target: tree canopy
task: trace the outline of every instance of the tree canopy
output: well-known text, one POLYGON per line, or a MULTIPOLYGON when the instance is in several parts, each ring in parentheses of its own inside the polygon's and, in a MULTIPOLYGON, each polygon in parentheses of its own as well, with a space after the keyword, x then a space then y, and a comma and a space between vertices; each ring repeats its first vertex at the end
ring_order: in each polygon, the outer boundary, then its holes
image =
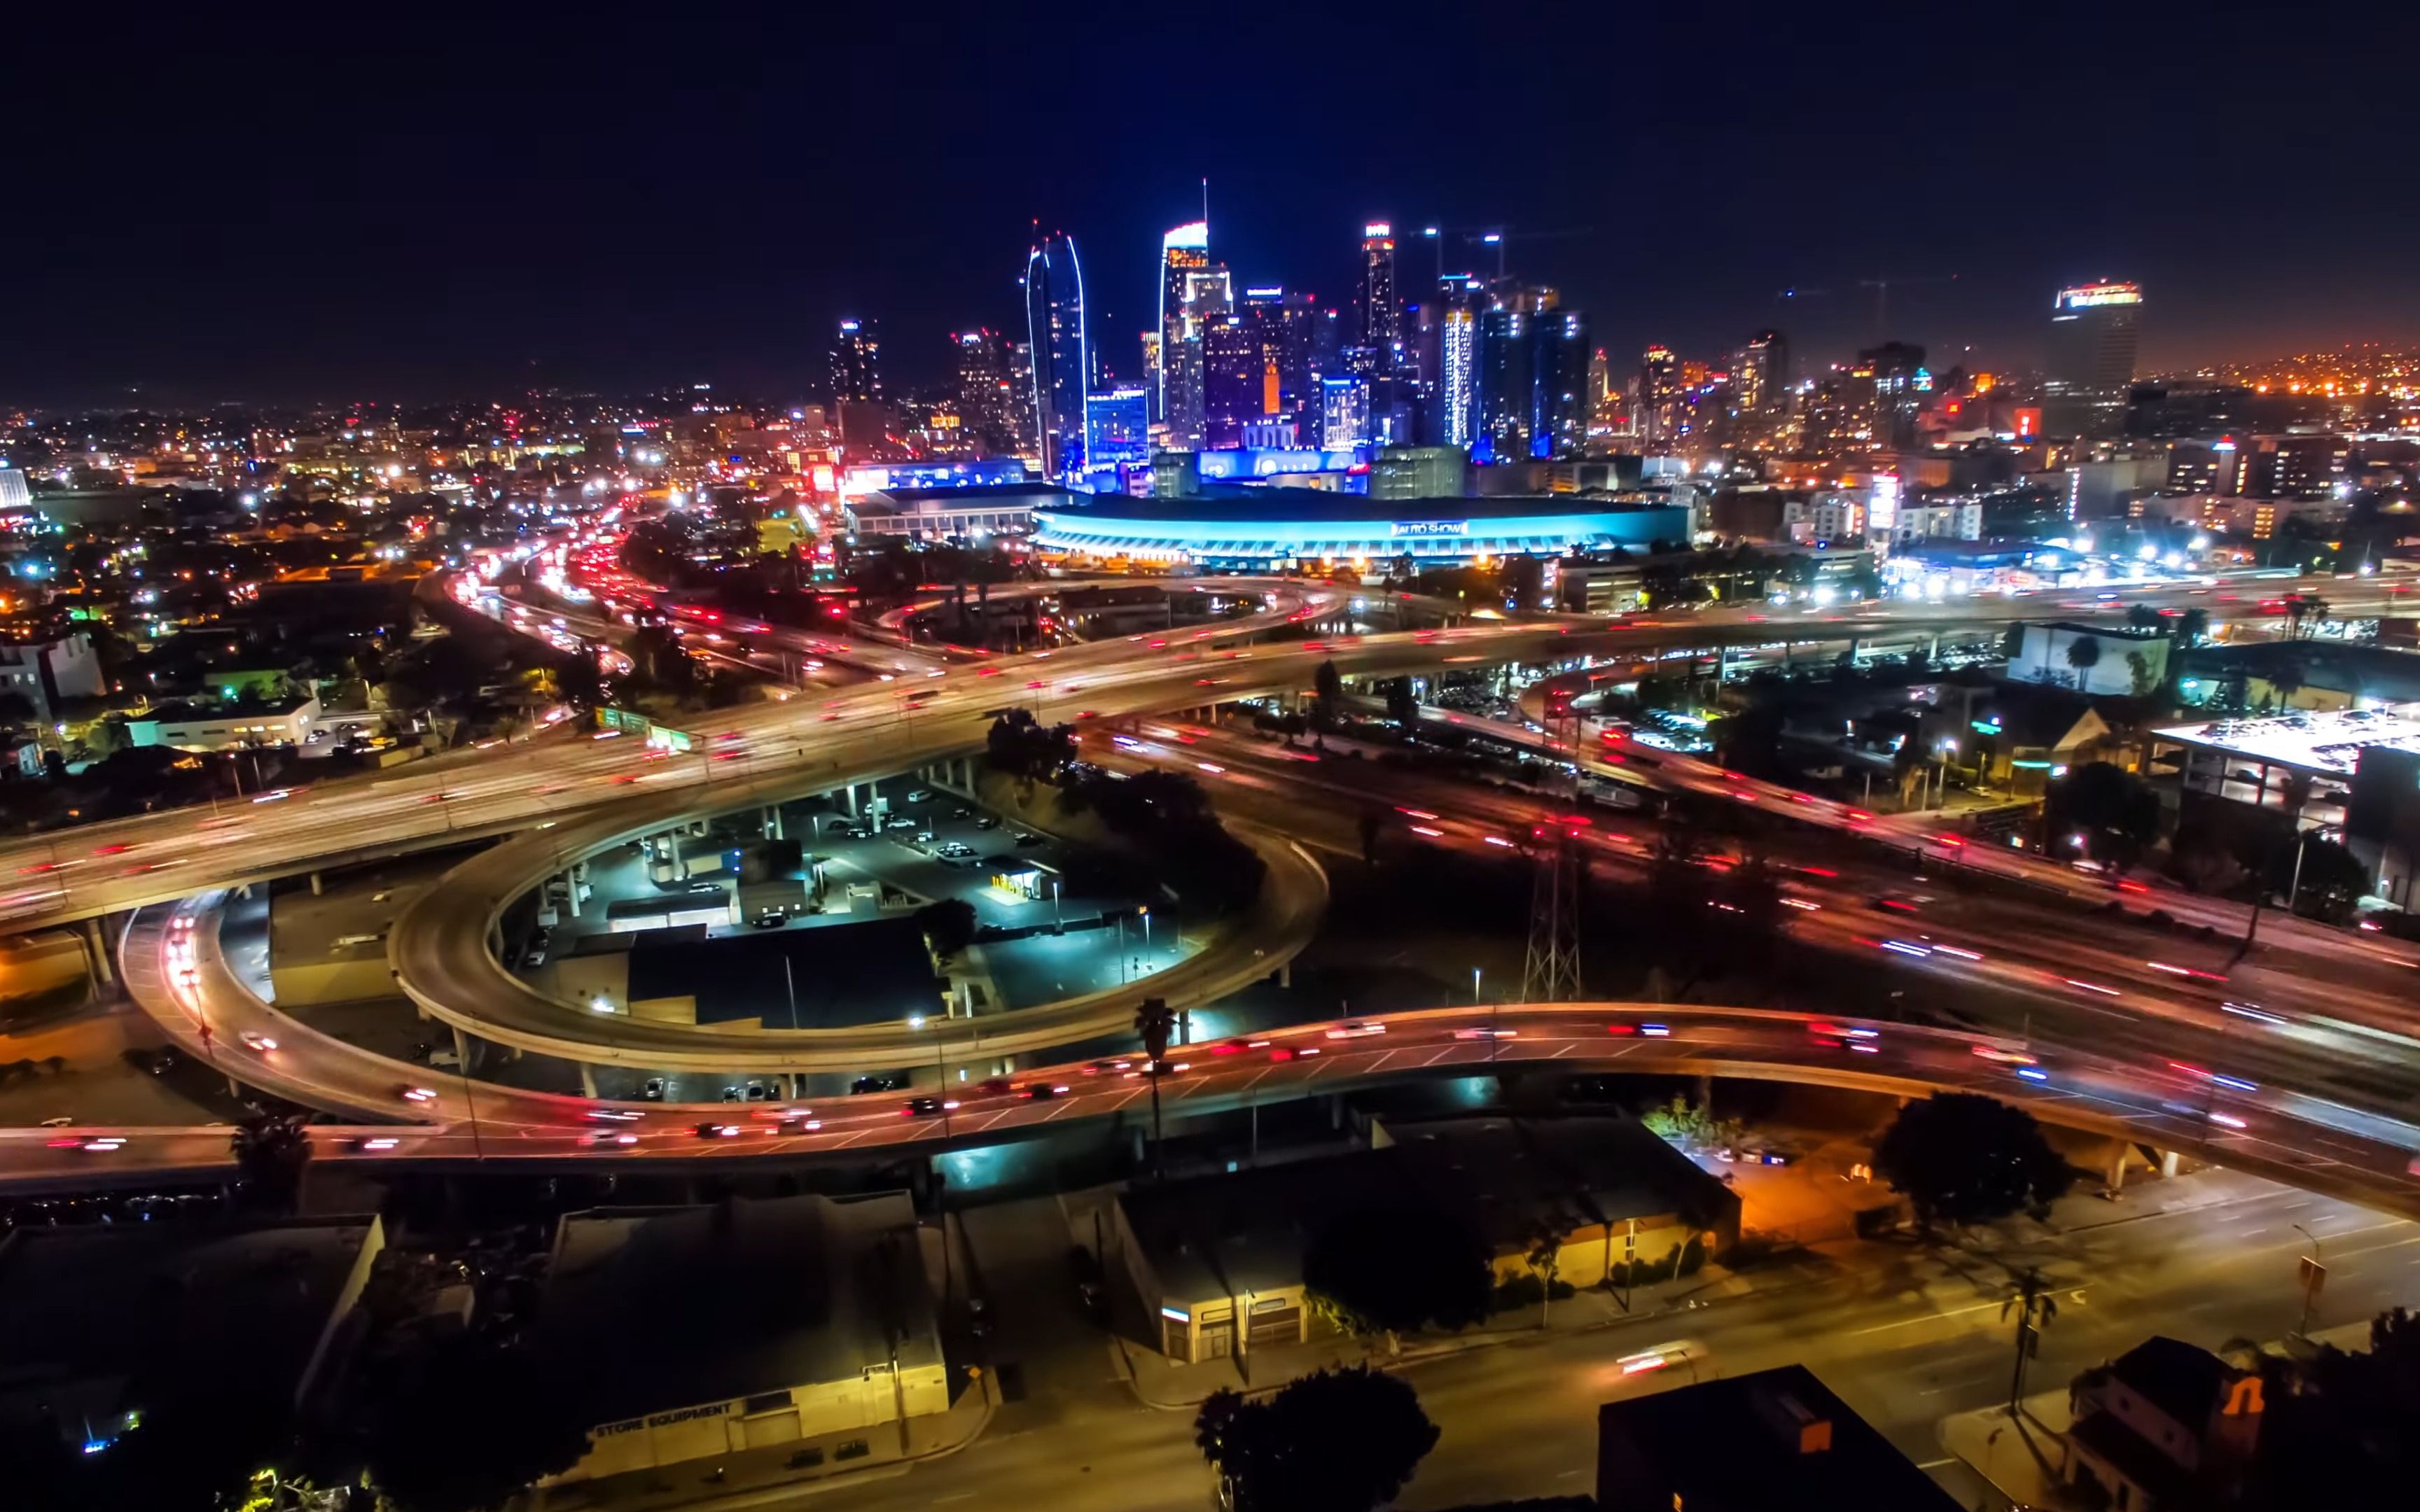
POLYGON ((1205 1401, 1197 1417, 1195 1443, 1227 1484, 1235 1512, 1365 1512, 1395 1499, 1439 1438, 1439 1430, 1422 1410, 1409 1382, 1364 1365, 1319 1370, 1292 1381, 1266 1401, 1250 1400, 1231 1390, 1219 1390, 1205 1401))
POLYGON ((1386 1205, 1360 1208, 1336 1216, 1313 1236, 1303 1256, 1304 1281, 1317 1306, 1353 1333, 1406 1333, 1430 1326, 1457 1330, 1480 1322, 1487 1316, 1495 1284, 1487 1246, 1478 1231, 1458 1213, 1434 1207, 1386 1205))
POLYGON ((2069 1191, 2076 1173, 2049 1145, 2033 1117, 2022 1110, 1976 1093, 1940 1092, 1903 1106, 1874 1149, 1873 1168, 1895 1190, 1909 1197, 1920 1223, 1982 1221, 2042 1207, 2069 1191))

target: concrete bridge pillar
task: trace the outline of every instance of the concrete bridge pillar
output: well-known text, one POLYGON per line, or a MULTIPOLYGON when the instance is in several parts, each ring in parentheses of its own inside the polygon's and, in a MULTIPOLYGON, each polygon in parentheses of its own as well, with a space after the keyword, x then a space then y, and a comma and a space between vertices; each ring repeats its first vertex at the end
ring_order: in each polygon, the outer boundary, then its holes
POLYGON ((595 1067, 589 1063, 582 1062, 579 1067, 582 1086, 583 1095, 590 1100, 597 1100, 600 1096, 597 1085, 595 1067))
POLYGON ((845 811, 853 820, 860 817, 856 784, 852 782, 843 785, 843 796, 845 811))
POLYGON ((2115 1194, 2122 1190, 2131 1145, 2128 1140, 2113 1138, 2105 1167, 2103 1184, 2108 1193, 2115 1194))
POLYGON ((321 896, 324 892, 323 875, 321 872, 315 870, 308 874, 312 892, 314 896, 321 896))
POLYGON ((97 982, 104 986, 114 985, 116 980, 106 938, 100 918, 93 918, 84 920, 84 933, 90 951, 94 978, 97 982))
POLYGON ((563 874, 566 890, 566 903, 569 916, 575 919, 581 917, 580 885, 574 869, 566 869, 563 874))
POLYGON ((1709 1075, 1700 1074, 1697 1079, 1696 1090, 1699 1103, 1701 1108, 1711 1110, 1714 1091, 1714 1079, 1709 1075))
POLYGON ((777 841, 783 839, 783 820, 780 807, 777 803, 766 806, 765 822, 768 837, 777 841))
POLYGON ((458 1065, 456 1069, 458 1074, 468 1077, 471 1070, 471 1039, 461 1027, 455 1026, 450 1028, 458 1065))
POLYGON ((1134 1163, 1139 1168, 1144 1165, 1146 1158, 1145 1132, 1139 1124, 1130 1131, 1132 1157, 1134 1163))
POLYGON ((2180 1163, 2180 1152, 2173 1149, 2160 1151, 2160 1171, 2163 1179, 2173 1179, 2179 1174, 2180 1163))

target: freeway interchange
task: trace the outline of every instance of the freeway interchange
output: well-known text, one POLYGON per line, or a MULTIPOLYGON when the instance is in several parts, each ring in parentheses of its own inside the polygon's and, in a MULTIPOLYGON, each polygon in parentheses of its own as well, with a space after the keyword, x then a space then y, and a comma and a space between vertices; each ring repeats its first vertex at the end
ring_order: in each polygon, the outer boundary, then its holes
MULTIPOLYGON (((1025 705, 1046 719, 1115 719, 1304 688, 1322 659, 1349 674, 1387 675, 1466 660, 1538 662, 1667 645, 1885 636, 1991 625, 2034 606, 1897 605, 1776 625, 1755 609, 1597 625, 1477 620, 1440 629, 1272 641, 1268 632, 1337 616, 1343 590, 1289 582, 1261 585, 1267 608, 1232 622, 1014 656, 970 658, 886 683, 810 691, 731 715, 705 749, 677 756, 570 732, 439 761, 410 774, 255 795, 251 803, 150 816, 0 851, 22 885, 1 903, 17 927, 141 908, 124 939, 130 982, 151 1003, 198 990, 185 1028, 227 1072, 385 1128, 339 1139, 347 1155, 391 1160, 719 1158, 744 1152, 814 1156, 923 1140, 963 1142, 1122 1112, 1134 1091, 1094 1083, 1066 1097, 965 1106, 934 1122, 882 1110, 822 1109, 817 1129, 701 1140, 693 1128, 728 1111, 605 1104, 440 1077, 324 1041, 270 1009, 256 1028, 209 946, 166 903, 217 887, 471 838, 519 835, 468 863, 397 924, 390 953, 403 989, 433 1015, 510 1043, 512 1021, 536 1014, 595 1032, 573 1008, 541 999, 494 960, 488 927, 510 899, 595 843, 685 814, 760 804, 908 769, 978 748, 996 710, 1025 705)), ((1228 1067, 1177 1075, 1165 1089, 1187 1099, 1298 1095, 1384 1074, 1450 1072, 1484 1057, 1778 1075, 1900 1088, 1981 1083, 2069 1122, 2276 1173, 2399 1209, 2411 1203, 2403 1086, 2381 1095, 2331 1084, 2340 1063, 2405 1052, 2402 979, 2416 964, 2405 949, 2285 921, 2269 932, 2278 985, 2220 1029, 2226 1058, 2164 1059, 2163 1044, 2206 1046, 2226 1002, 2208 969, 2079 943, 2037 907, 1998 899, 1962 901, 1935 930, 1858 912, 1855 877, 1827 898, 1794 879, 1805 910, 1792 927, 1837 949, 1886 949, 1950 980, 1968 971, 2050 997, 2027 1044, 2036 1067, 1954 1054, 1901 1025, 1812 1054, 1809 1019, 1756 1027, 1672 1008, 1671 1033, 1613 1045, 1605 1026, 1466 1039, 1470 1010, 1416 1068, 1404 1063, 1407 1024, 1384 1047, 1344 1046, 1243 1078, 1228 1067), (2062 958, 2048 980, 2043 949, 2062 958)), ((5 1140, 7 1176, 38 1183, 112 1169, 169 1171, 224 1163, 224 1131, 70 1131, 5 1140)), ((1662 753, 1657 781, 1737 799, 1819 829, 1889 832, 1851 810, 1662 753)), ((1465 791, 1423 840, 1481 847, 1539 814, 1465 791)), ((1991 864, 2071 896, 2099 887, 2028 857, 1994 856, 1991 864)), ((1032 1048, 950 1039, 936 1035, 942 1057, 1032 1048)), ((2209 902, 2159 893, 2134 900, 2191 918, 2209 902)), ((650 1042, 595 1057, 640 1065, 669 1048, 650 1042)), ((1593 833, 1586 841, 1621 862, 1621 837, 1593 833)))

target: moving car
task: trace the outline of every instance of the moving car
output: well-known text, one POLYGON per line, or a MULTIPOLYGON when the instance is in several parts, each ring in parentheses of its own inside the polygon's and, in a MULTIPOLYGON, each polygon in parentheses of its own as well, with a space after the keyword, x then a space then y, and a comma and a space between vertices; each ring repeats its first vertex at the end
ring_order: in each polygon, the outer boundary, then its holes
POLYGON ((955 1110, 961 1104, 954 1099, 946 1099, 931 1096, 920 1096, 909 1099, 902 1107, 902 1115, 910 1118, 927 1118, 938 1117, 948 1111, 955 1110))

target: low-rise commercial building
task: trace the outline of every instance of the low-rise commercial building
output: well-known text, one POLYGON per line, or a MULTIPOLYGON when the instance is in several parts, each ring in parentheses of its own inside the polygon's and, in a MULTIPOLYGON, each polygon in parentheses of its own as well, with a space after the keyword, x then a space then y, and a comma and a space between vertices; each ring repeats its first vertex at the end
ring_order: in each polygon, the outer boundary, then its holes
POLYGON ((47 1428, 85 1454, 101 1454, 152 1417, 196 1402, 214 1423, 252 1412, 276 1436, 334 1376, 338 1336, 385 1242, 381 1221, 373 1215, 230 1224, 186 1218, 158 1224, 18 1228, 0 1241, 0 1429, 47 1428))
POLYGON ((970 540, 992 535, 1027 533, 1033 528, 1036 510, 1063 506, 1080 496, 1062 487, 1046 484, 1008 483, 880 489, 857 498, 846 506, 848 529, 859 537, 899 536, 931 540, 970 540))
POLYGON ((1736 1194, 1627 1119, 1577 1117, 1536 1119, 1484 1118, 1372 1126, 1371 1149, 1129 1190, 1118 1200, 1110 1266, 1121 1266, 1157 1321, 1160 1348, 1173 1361, 1197 1362, 1312 1337, 1322 1326, 1309 1304, 1302 1271, 1305 1243, 1337 1215, 1371 1205, 1434 1209, 1469 1223, 1486 1241, 1499 1285, 1529 1273, 1537 1221, 1550 1212, 1569 1221, 1558 1258, 1558 1279, 1575 1287, 1597 1286, 1612 1273, 1635 1282, 1683 1272, 1737 1242, 1740 1211, 1736 1194))
POLYGON ((182 749, 207 751, 284 745, 302 746, 310 740, 322 711, 316 695, 270 701, 200 704, 177 703, 157 705, 127 719, 130 743, 136 747, 165 746, 182 749))
POLYGON ((558 1229, 534 1344, 545 1377, 572 1396, 571 1411, 591 1425, 589 1453, 552 1483, 584 1480, 771 1445, 851 1436, 948 1410, 949 1382, 912 1203, 903 1191, 837 1198, 811 1196, 669 1209, 600 1210, 566 1215, 558 1229))
POLYGON ((1804 1366, 1792 1365, 1724 1379, 1701 1380, 1675 1389, 1605 1404, 1600 1408, 1597 1506, 1604 1512, 1769 1512, 1776 1508, 1856 1508, 1863 1512, 1957 1512, 1961 1504, 1804 1366))

